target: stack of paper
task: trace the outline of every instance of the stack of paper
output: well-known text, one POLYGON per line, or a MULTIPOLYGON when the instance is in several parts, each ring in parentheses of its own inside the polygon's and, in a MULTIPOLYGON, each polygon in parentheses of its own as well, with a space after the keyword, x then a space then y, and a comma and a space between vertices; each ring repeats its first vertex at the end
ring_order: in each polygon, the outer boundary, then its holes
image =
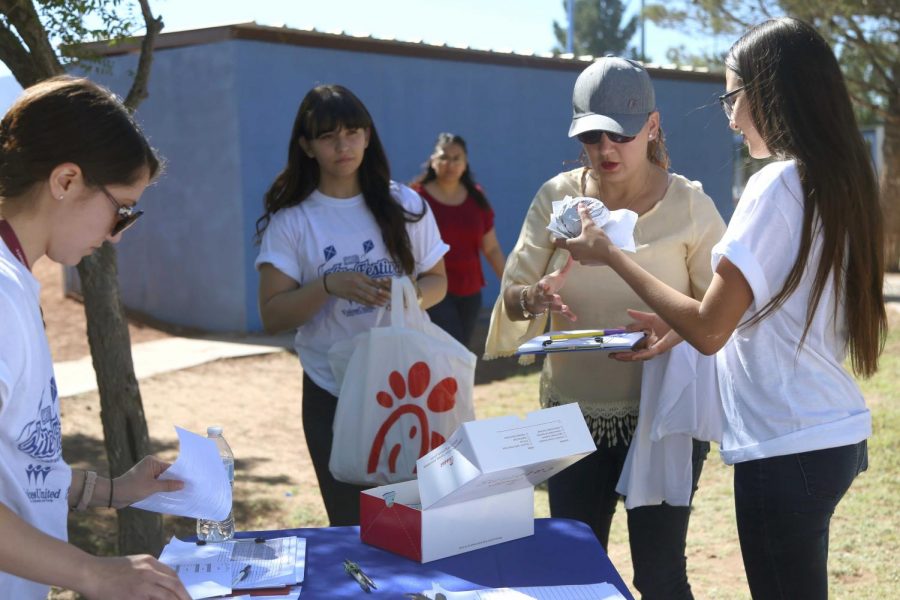
POLYGON ((552 202, 552 210, 550 220, 547 228, 556 238, 573 238, 579 236, 582 230, 581 218, 578 212, 578 204, 584 203, 597 226, 602 228, 606 234, 617 247, 630 252, 634 252, 636 248, 633 237, 633 233, 638 217, 637 213, 626 209, 611 211, 598 199, 586 197, 575 197, 565 196, 563 200, 552 202))
MULTIPOLYGON (((235 590, 254 590, 262 588, 284 588, 283 597, 290 598, 298 590, 291 587, 303 581, 305 567, 306 539, 294 537, 268 539, 245 539, 199 545, 193 542, 186 542, 173 538, 163 550, 159 560, 175 570, 193 600, 230 594, 235 590)), ((282 597, 266 594, 270 598, 282 597)))
POLYGON ((170 492, 159 492, 131 505, 149 511, 200 519, 224 520, 232 509, 232 492, 227 473, 214 441, 181 428, 175 427, 179 439, 180 451, 178 458, 158 479, 165 480, 173 479, 184 481, 184 486, 181 490, 170 492))

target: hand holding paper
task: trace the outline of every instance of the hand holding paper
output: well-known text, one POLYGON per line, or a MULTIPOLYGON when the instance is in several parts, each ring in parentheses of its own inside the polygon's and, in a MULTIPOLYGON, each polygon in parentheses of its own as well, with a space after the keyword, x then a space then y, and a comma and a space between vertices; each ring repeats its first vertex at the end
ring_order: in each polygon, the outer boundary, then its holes
POLYGON ((635 251, 633 232, 638 216, 635 212, 625 209, 611 211, 598 199, 587 197, 574 197, 566 196, 563 200, 553 202, 550 222, 547 227, 555 237, 562 239, 572 239, 581 235, 583 228, 583 218, 578 206, 583 206, 593 224, 602 230, 613 244, 622 249, 631 252, 635 251))
POLYGON ((619 248, 631 252, 635 251, 633 236, 633 230, 637 215, 633 212, 633 221, 629 224, 626 245, 622 246, 622 238, 613 239, 613 230, 608 231, 596 225, 592 218, 589 209, 583 204, 579 204, 578 209, 582 224, 582 231, 577 237, 566 239, 554 239, 554 245, 559 248, 567 249, 575 260, 584 265, 607 265, 613 253, 619 248))
POLYGON ((127 472, 115 480, 112 502, 113 506, 117 508, 127 507, 152 495, 159 492, 173 492, 183 489, 184 485, 183 481, 161 476, 172 465, 153 456, 146 456, 127 472))
POLYGON ((174 479, 183 481, 185 486, 181 490, 159 492, 131 505, 145 510, 187 517, 220 520, 225 519, 231 509, 232 501, 232 493, 227 474, 214 441, 177 427, 180 445, 180 454, 175 463, 159 476, 160 480, 174 479))

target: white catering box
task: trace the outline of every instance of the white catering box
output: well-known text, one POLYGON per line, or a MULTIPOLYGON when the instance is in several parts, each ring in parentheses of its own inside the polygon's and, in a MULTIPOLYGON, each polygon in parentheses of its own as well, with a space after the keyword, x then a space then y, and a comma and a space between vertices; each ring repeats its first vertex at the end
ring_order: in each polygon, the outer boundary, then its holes
POLYGON ((596 449, 577 403, 530 412, 525 419, 508 416, 463 423, 444 443, 417 461, 417 480, 377 487, 361 492, 361 541, 421 562, 426 562, 534 534, 533 487, 596 449))

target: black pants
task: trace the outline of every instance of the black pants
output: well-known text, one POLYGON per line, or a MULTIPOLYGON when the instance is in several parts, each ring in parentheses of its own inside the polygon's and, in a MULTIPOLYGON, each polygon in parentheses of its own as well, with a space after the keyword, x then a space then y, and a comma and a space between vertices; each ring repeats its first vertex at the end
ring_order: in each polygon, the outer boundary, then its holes
POLYGON ((474 294, 466 296, 456 296, 448 293, 443 300, 427 310, 431 321, 449 333, 458 341, 468 347, 472 337, 482 301, 482 295, 480 291, 474 294))
POLYGON ((304 372, 303 381, 302 420, 305 437, 329 520, 330 526, 359 525, 360 500, 359 493, 365 488, 337 481, 331 474, 328 467, 333 441, 333 425, 337 403, 337 398, 316 384, 304 372))
POLYGON ((835 508, 857 475, 867 468, 867 445, 865 441, 853 445, 749 461, 735 465, 734 484, 737 525, 745 569, 752 596, 756 600, 816 600, 828 598, 827 566, 830 520, 835 508))
MULTIPOLYGON (((664 504, 640 507, 626 511, 634 576, 634 585, 645 600, 665 599, 672 600, 693 598, 687 578, 685 548, 691 508, 664 504)), ((615 490, 628 450, 628 444, 621 443, 608 448, 601 448, 549 479, 549 496, 551 516, 574 519, 587 523, 593 530, 603 547, 607 548, 610 529, 619 496, 615 490)), ((692 496, 697 487, 703 464, 709 451, 709 443, 694 440, 692 462, 692 496)))

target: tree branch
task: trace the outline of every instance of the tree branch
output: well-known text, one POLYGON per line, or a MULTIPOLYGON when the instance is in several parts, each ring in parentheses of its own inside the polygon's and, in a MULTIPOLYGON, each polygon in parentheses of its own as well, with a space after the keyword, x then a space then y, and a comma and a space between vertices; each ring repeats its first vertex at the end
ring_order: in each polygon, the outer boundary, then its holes
POLYGON ((146 27, 146 33, 142 41, 141 50, 137 71, 131 87, 124 102, 125 106, 132 111, 136 110, 137 106, 148 96, 147 85, 153 58, 153 50, 158 33, 165 27, 161 16, 157 18, 153 16, 148 0, 139 0, 146 27))
POLYGON ((20 85, 25 88, 37 83, 40 79, 36 74, 36 69, 32 61, 32 57, 23 46, 20 40, 4 23, 0 21, 0 59, 10 70, 20 85))
POLYGON ((33 67, 37 72, 37 80, 44 79, 64 73, 63 68, 54 49, 50 43, 47 33, 40 19, 34 6, 30 0, 0 0, 0 11, 6 15, 9 22, 14 27, 28 49, 30 54, 33 67))
MULTIPOLYGON (((869 57, 873 67, 890 86, 896 86, 896 83, 884 67, 884 63, 889 62, 878 47, 872 44, 867 40, 858 23, 852 18, 847 19, 849 27, 853 33, 853 38, 848 31, 846 38, 851 41, 865 52, 869 57)), ((832 22, 834 21, 832 16, 832 22)))

